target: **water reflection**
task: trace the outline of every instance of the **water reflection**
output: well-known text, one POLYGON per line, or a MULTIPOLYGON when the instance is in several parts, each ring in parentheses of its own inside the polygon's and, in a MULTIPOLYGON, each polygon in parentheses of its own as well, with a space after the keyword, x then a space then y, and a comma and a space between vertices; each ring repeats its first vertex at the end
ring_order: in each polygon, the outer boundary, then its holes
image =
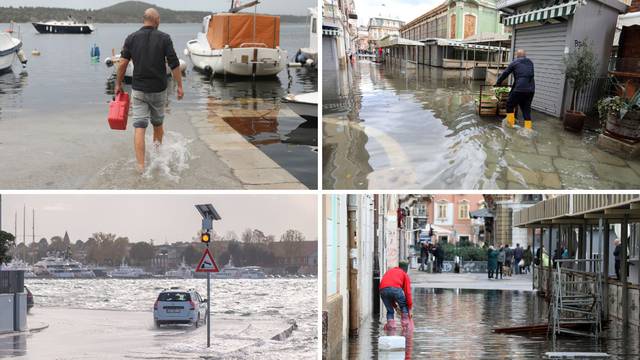
MULTIPOLYGON (((580 352, 606 352, 614 359, 637 359, 640 354, 639 333, 624 332, 614 324, 605 332, 608 338, 600 341, 579 337, 560 337, 555 343, 545 336, 524 336, 497 334, 493 332, 493 328, 530 325, 547 323, 546 302, 531 292, 487 290, 433 289, 417 288, 414 293, 414 332, 407 337, 408 344, 404 358, 469 359, 541 359, 546 352, 553 351, 580 352)), ((382 332, 382 323, 375 317, 366 321, 360 332, 360 338, 350 339, 348 359, 355 360, 387 358, 389 354, 378 351, 378 339, 382 332)))
POLYGON ((479 117, 476 113, 475 101, 481 82, 469 80, 465 72, 425 66, 408 69, 398 66, 360 61, 356 66, 324 74, 323 111, 325 118, 324 136, 325 142, 324 185, 328 188, 346 189, 353 188, 387 189, 410 188, 520 189, 525 188, 636 188, 640 183, 640 175, 631 169, 640 168, 638 160, 626 160, 600 150, 596 145, 597 134, 589 131, 577 135, 563 130, 561 121, 538 113, 534 114, 534 132, 524 133, 521 128, 514 129, 506 128, 498 117, 479 117), (610 176, 612 170, 625 176, 610 176))
POLYGON ((26 355, 27 349, 27 333, 18 333, 16 334, 10 334, 0 335, 0 358, 21 356, 26 355))

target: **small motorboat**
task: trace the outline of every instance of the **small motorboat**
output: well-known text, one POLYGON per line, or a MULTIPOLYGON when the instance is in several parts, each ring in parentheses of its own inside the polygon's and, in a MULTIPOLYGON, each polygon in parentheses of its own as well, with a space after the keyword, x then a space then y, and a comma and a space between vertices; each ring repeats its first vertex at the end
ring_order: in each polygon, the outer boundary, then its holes
POLYGON ((311 93, 305 93, 296 95, 292 94, 287 95, 283 100, 287 105, 290 109, 303 118, 308 121, 317 121, 318 113, 319 92, 313 92, 311 93))
POLYGON ((45 22, 37 22, 31 23, 34 27, 39 33, 48 34, 89 34, 95 31, 95 25, 87 22, 81 23, 77 21, 71 17, 66 21, 57 21, 53 20, 45 22))
POLYGON ((22 41, 18 39, 13 37, 10 33, 6 32, 0 32, 0 72, 8 71, 12 66, 15 60, 18 59, 24 66, 27 62, 27 60, 22 49, 22 41))
POLYGON ((318 23, 317 18, 317 10, 314 8, 309 8, 310 15, 308 20, 309 42, 309 46, 304 48, 300 48, 294 57, 294 61, 304 66, 310 66, 312 67, 317 65, 317 58, 318 54, 317 43, 318 23))
POLYGON ((190 58, 194 66, 198 70, 215 75, 227 75, 260 77, 275 76, 287 66, 287 52, 279 47, 280 35, 280 17, 262 14, 238 13, 240 9, 252 6, 257 6, 258 0, 247 4, 238 6, 225 13, 218 13, 204 17, 202 25, 202 32, 198 33, 196 39, 188 41, 184 54, 190 58))
MULTIPOLYGON (((114 70, 114 74, 117 69, 118 64, 120 63, 121 55, 118 54, 111 57, 107 57, 105 60, 105 65, 108 67, 113 67, 115 64, 114 70)), ((134 65, 132 61, 130 61, 125 72, 125 81, 130 82, 133 76, 134 65)), ((187 63, 183 60, 179 59, 180 64, 179 67, 182 73, 185 73, 187 67, 187 63)), ((167 76, 171 76, 171 69, 167 64, 166 68, 166 72, 167 76)))

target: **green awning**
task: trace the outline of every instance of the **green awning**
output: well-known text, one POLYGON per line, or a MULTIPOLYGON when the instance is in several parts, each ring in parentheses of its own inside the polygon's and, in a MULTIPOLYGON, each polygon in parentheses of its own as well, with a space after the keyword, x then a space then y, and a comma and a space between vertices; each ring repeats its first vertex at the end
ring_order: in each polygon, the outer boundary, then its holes
POLYGON ((538 21, 542 21, 554 18, 569 16, 574 14, 578 5, 578 1, 571 1, 566 3, 547 7, 513 15, 505 18, 503 21, 505 26, 511 26, 519 24, 538 21))

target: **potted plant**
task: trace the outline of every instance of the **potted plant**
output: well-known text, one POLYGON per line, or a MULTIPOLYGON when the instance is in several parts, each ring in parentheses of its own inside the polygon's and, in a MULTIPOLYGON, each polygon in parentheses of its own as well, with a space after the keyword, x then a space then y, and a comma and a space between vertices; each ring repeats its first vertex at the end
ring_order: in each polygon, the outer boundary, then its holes
POLYGON ((636 141, 640 140, 640 91, 628 100, 619 96, 606 97, 598 101, 597 107, 603 128, 609 134, 621 139, 636 141))
POLYGON ((586 116, 583 112, 576 111, 575 106, 577 98, 588 84, 589 85, 596 75, 598 65, 593 52, 591 42, 584 40, 570 53, 564 59, 566 78, 572 86, 572 93, 570 109, 565 112, 564 121, 564 127, 568 130, 578 132, 582 130, 586 116))

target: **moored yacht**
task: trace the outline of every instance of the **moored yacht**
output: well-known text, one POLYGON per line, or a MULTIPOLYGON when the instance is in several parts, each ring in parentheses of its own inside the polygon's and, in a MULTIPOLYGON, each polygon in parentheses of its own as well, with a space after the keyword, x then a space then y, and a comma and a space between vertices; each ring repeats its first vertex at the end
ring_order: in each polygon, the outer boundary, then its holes
POLYGON ((314 8, 309 8, 308 28, 309 34, 309 46, 304 48, 300 48, 296 54, 294 58, 295 62, 299 63, 303 65, 312 67, 317 65, 317 57, 318 53, 317 44, 318 23, 317 16, 317 10, 314 8))
POLYGON ((227 263, 220 272, 216 273, 212 273, 212 278, 223 279, 262 279, 267 278, 262 268, 258 266, 239 267, 235 267, 233 263, 232 256, 227 263))
POLYGON ((132 267, 126 264, 123 258, 122 264, 117 268, 109 272, 108 271, 108 276, 112 278, 121 278, 130 279, 143 278, 150 277, 150 274, 146 272, 141 268, 137 267, 132 267))
POLYGON ((193 278, 193 273, 192 269, 188 267, 185 263, 183 258, 182 262, 179 267, 175 270, 171 270, 166 272, 165 275, 166 276, 170 278, 187 279, 193 278))
POLYGON ((22 48, 23 44, 22 41, 12 36, 11 33, 5 32, 0 32, 0 72, 8 71, 12 66, 15 60, 18 59, 24 66, 27 61, 22 48))
POLYGON ((88 34, 92 33, 95 29, 95 25, 87 22, 81 23, 77 21, 70 16, 69 19, 65 21, 57 21, 53 20, 45 22, 33 22, 32 24, 36 30, 40 33, 63 34, 88 34))
POLYGON ((279 16, 252 13, 238 13, 240 9, 250 6, 257 6, 258 0, 248 4, 239 6, 224 13, 217 13, 204 17, 202 25, 202 32, 198 33, 197 38, 188 42, 184 55, 189 56, 195 68, 205 72, 220 75, 251 76, 255 77, 274 76, 284 69, 287 63, 287 52, 279 47, 280 21, 279 16))
POLYGON ((95 278, 95 273, 90 269, 81 263, 73 259, 54 256, 46 256, 34 264, 33 270, 36 275, 37 276, 59 278, 95 278))

